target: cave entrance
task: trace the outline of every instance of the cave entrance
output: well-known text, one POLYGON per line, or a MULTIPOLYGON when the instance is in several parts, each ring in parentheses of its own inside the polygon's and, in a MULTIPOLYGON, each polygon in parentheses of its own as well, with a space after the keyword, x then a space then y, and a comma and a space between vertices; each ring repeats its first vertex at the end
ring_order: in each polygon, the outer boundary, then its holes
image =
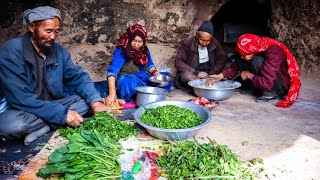
POLYGON ((233 53, 235 49, 236 43, 239 36, 246 33, 251 33, 262 36, 270 36, 270 31, 267 25, 271 15, 271 9, 270 0, 247 0, 243 1, 235 0, 229 0, 216 12, 211 20, 213 24, 215 32, 215 38, 219 41, 223 48, 226 54, 229 55, 233 53))

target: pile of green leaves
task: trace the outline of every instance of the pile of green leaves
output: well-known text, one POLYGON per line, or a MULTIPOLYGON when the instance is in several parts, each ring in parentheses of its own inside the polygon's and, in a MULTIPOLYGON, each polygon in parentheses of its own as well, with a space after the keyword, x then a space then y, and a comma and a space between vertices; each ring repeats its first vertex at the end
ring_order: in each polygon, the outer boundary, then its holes
POLYGON ((66 127, 68 128, 59 129, 59 131, 60 135, 65 137, 69 140, 69 137, 75 133, 79 133, 83 130, 90 130, 94 129, 98 131, 103 134, 107 134, 111 139, 117 142, 121 139, 126 139, 130 137, 138 135, 139 131, 134 128, 133 126, 122 122, 118 120, 115 120, 113 116, 104 112, 96 112, 94 116, 95 118, 86 122, 85 122, 80 126, 76 128, 66 127))
POLYGON ((122 146, 119 144, 119 140, 128 138, 136 135, 140 132, 131 125, 117 120, 116 121, 112 115, 110 115, 105 112, 100 112, 95 114, 95 118, 84 123, 80 126, 76 128, 66 127, 68 128, 59 129, 59 133, 69 140, 69 144, 66 145, 57 149, 51 154, 45 167, 38 171, 37 175, 41 177, 46 178, 56 175, 65 179, 113 179, 121 177, 120 170, 120 165, 118 161, 122 146))
POLYGON ((160 106, 156 108, 149 108, 145 110, 141 117, 141 121, 144 123, 154 127, 170 129, 180 129, 189 128, 202 124, 203 122, 199 115, 192 111, 188 109, 179 107, 175 105, 166 105, 164 106, 160 106))
POLYGON ((157 164, 163 168, 158 173, 165 173, 168 179, 232 179, 254 179, 254 176, 250 173, 248 165, 239 160, 236 154, 235 154, 227 147, 223 145, 218 145, 215 141, 210 141, 210 143, 200 144, 195 141, 180 141, 173 144, 164 146, 163 149, 165 153, 156 160, 157 164))
POLYGON ((38 171, 37 176, 45 178, 49 178, 53 174, 58 176, 64 179, 80 179, 95 180, 100 178, 103 179, 112 179, 116 178, 121 177, 120 170, 120 163, 118 162, 118 158, 121 153, 121 144, 115 144, 107 135, 102 132, 97 132, 99 131, 95 129, 90 131, 82 130, 73 134, 69 138, 69 144, 68 144, 57 149, 49 156, 48 161, 46 166, 38 171))

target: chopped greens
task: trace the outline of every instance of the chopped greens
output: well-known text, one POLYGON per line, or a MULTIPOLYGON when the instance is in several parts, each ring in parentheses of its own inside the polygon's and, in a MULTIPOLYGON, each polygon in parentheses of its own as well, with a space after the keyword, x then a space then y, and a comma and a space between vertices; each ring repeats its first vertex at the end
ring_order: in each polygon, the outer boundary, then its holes
POLYGON ((171 145, 165 145, 163 148, 164 154, 157 159, 156 163, 163 168, 157 172, 162 173, 169 179, 237 179, 254 179, 255 177, 250 171, 249 166, 238 159, 237 155, 232 152, 227 146, 217 144, 216 142, 210 140, 210 143, 200 144, 195 141, 182 141, 176 142, 171 145))
POLYGON ((156 108, 149 108, 145 110, 141 117, 141 121, 144 123, 154 127, 170 129, 179 129, 190 128, 196 126, 197 126, 203 123, 203 121, 198 114, 188 109, 179 107, 175 105, 167 105, 163 106, 160 106, 156 108))
POLYGON ((135 129, 132 125, 126 124, 118 120, 115 120, 113 116, 104 112, 97 112, 99 113, 95 113, 95 118, 84 123, 79 127, 75 128, 68 127, 63 129, 59 129, 59 133, 63 136, 69 139, 69 138, 72 134, 81 132, 83 130, 90 130, 95 129, 101 133, 106 133, 111 139, 115 141, 119 141, 121 139, 125 139, 129 137, 136 136, 139 132, 139 131, 135 129))
POLYGON ((242 144, 242 146, 247 146, 251 143, 248 141, 243 141, 242 144))

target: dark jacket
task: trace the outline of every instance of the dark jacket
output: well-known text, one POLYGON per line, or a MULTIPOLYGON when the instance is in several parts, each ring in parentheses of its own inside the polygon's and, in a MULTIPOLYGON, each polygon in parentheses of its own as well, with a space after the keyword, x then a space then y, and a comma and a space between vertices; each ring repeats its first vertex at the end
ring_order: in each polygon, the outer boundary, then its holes
MULTIPOLYGON (((270 90, 274 85, 275 81, 277 77, 277 73, 279 73, 284 86, 288 89, 289 87, 290 81, 290 77, 288 73, 288 67, 286 59, 286 56, 282 49, 278 46, 271 46, 263 52, 262 53, 265 59, 264 60, 263 64, 260 69, 260 74, 254 76, 252 80, 252 83, 254 87, 266 90, 270 90)), ((225 78, 230 79, 237 75, 239 71, 235 62, 228 68, 226 69, 221 73, 223 74, 225 78)))
MULTIPOLYGON (((35 51, 31 43, 30 37, 30 33, 26 33, 25 35, 11 40, 4 44, 4 46, 0 48, 0 92, 5 98, 9 106, 15 109, 31 113, 40 118, 51 123, 61 124, 65 124, 68 108, 58 103, 55 103, 51 101, 44 101, 37 99, 37 95, 35 91, 37 86, 35 56, 35 51)), ((76 92, 81 97, 90 105, 98 101, 103 101, 99 93, 95 88, 88 74, 79 66, 73 63, 69 52, 65 48, 58 44, 54 43, 50 53, 47 55, 45 68, 44 81, 50 95, 51 99, 60 99, 65 97, 63 90, 64 85, 76 92)))
MULTIPOLYGON (((182 71, 189 71, 193 73, 197 70, 196 67, 198 67, 199 63, 198 42, 197 36, 193 36, 182 41, 182 44, 178 50, 175 60, 175 65, 178 72, 178 73, 182 71)), ((227 61, 226 58, 225 54, 222 48, 219 43, 216 39, 213 39, 211 43, 207 46, 208 50, 210 66, 212 68, 209 74, 216 74, 220 73, 223 69, 227 61)))

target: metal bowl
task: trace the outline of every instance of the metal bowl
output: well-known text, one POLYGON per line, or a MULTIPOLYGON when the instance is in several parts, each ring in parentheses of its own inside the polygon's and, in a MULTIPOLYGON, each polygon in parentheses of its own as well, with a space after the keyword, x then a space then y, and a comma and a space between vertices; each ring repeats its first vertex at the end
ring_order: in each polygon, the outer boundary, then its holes
POLYGON ((138 124, 145 128, 148 133, 154 137, 159 139, 166 140, 176 140, 174 141, 184 140, 193 137, 205 126, 211 121, 212 116, 210 112, 205 108, 199 105, 195 104, 191 102, 183 101, 161 101, 157 102, 154 102, 138 108, 134 113, 134 117, 138 124), (159 128, 148 125, 142 122, 141 122, 140 118, 144 113, 146 107, 146 109, 151 108, 155 108, 159 106, 164 106, 167 105, 176 105, 180 107, 188 109, 198 114, 203 121, 203 123, 202 124, 191 128, 181 129, 171 129, 159 128))
POLYGON ((159 87, 163 87, 168 85, 172 79, 171 76, 166 75, 162 74, 161 75, 155 76, 150 76, 148 79, 150 83, 154 86, 159 87))
POLYGON ((235 81, 229 80, 220 81, 210 86, 205 85, 206 81, 206 79, 196 79, 198 80, 193 80, 188 82, 188 86, 189 85, 192 87, 195 94, 200 97, 204 97, 211 100, 215 100, 219 101, 229 99, 234 93, 236 88, 242 87, 240 83, 235 81))
POLYGON ((169 92, 166 90, 161 88, 148 86, 142 86, 134 88, 137 90, 136 102, 137 106, 140 106, 145 105, 149 103, 165 100, 166 96, 166 94, 169 92))

